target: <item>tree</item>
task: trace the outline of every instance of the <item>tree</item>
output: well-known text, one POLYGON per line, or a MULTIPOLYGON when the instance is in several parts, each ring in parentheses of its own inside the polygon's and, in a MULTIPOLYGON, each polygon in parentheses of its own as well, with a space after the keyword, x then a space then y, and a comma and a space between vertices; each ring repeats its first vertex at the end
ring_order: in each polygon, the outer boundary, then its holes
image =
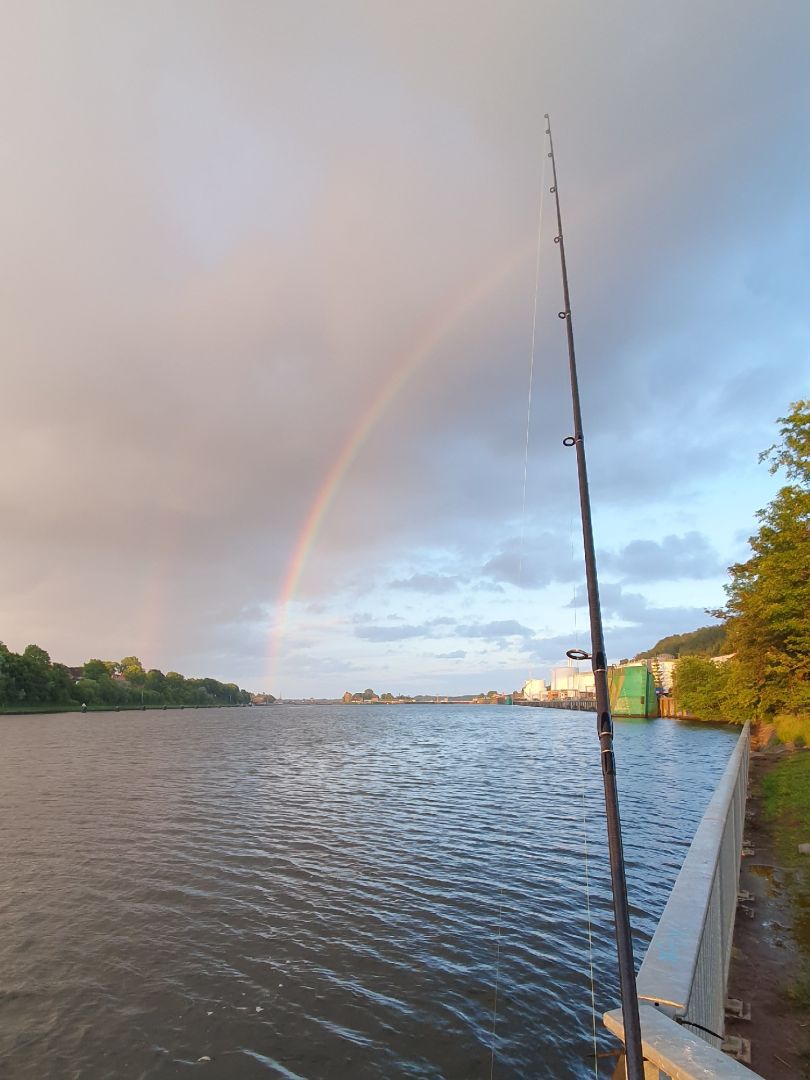
POLYGON ((121 671, 125 679, 132 684, 140 686, 144 684, 146 679, 146 673, 140 660, 134 656, 129 656, 122 659, 120 662, 121 671))
POLYGON ((51 664, 51 659, 49 655, 45 650, 38 646, 30 643, 25 649, 23 653, 23 658, 30 661, 35 664, 48 668, 51 664))
POLYGON ((84 676, 89 679, 96 680, 110 675, 110 665, 106 662, 99 659, 91 659, 84 664, 84 676))
MULTIPOLYGON (((669 654, 677 657, 685 655, 701 655, 714 656, 721 655, 729 651, 726 640, 726 626, 720 625, 702 627, 690 633, 671 635, 661 639, 650 649, 636 655, 635 660, 651 658, 663 654, 669 654)), ((622 659, 621 663, 628 662, 622 659)))
POLYGON ((719 720, 726 719, 726 694, 730 672, 728 664, 715 664, 707 657, 695 655, 686 655, 679 659, 674 671, 673 690, 679 708, 702 720, 719 720))
POLYGON ((76 683, 76 690, 81 703, 92 704, 101 703, 102 698, 99 686, 97 681, 85 676, 76 683))
POLYGON ((363 691, 362 696, 365 700, 370 700, 376 696, 374 689, 368 688, 363 691))
POLYGON ((782 469, 793 483, 783 486, 769 505, 757 514, 761 526, 749 542, 753 553, 748 560, 730 567, 731 581, 727 588, 727 605, 719 614, 728 617, 728 647, 736 654, 735 689, 748 695, 754 717, 763 719, 783 713, 810 715, 810 400, 794 402, 788 415, 779 419, 781 440, 759 457, 769 461, 772 474, 782 469))
POLYGON ((225 683, 209 678, 188 680, 174 671, 165 675, 155 668, 146 673, 136 656, 125 657, 121 664, 95 659, 87 661, 82 670, 82 678, 76 681, 66 665, 51 662, 48 652, 36 645, 28 645, 22 654, 13 653, 0 641, 0 708, 40 707, 46 709, 50 707, 83 703, 106 706, 137 706, 142 703, 157 707, 165 704, 188 705, 247 704, 250 700, 250 694, 233 683, 225 683), (112 677, 126 671, 125 679, 112 677))

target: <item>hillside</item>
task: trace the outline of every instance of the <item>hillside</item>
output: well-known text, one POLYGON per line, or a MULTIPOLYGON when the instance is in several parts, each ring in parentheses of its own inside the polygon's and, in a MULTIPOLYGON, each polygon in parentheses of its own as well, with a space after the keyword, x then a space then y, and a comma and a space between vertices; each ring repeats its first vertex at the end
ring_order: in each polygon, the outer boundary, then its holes
POLYGON ((726 639, 726 629, 724 624, 701 627, 689 633, 668 636, 658 641, 651 649, 637 654, 637 660, 650 658, 665 653, 678 657, 682 655, 692 655, 713 656, 722 655, 728 651, 726 639))

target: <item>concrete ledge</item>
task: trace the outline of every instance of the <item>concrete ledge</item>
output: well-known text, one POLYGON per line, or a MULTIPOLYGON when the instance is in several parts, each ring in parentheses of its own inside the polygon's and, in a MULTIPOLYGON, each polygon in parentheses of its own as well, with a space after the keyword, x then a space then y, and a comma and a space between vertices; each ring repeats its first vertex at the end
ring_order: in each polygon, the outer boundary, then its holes
MULTIPOLYGON (((642 1044, 645 1060, 651 1062, 662 1072, 674 1080, 750 1080, 758 1075, 721 1051, 713 1047, 683 1026, 679 1025, 654 1007, 640 1003, 639 1008, 642 1033, 642 1044)), ((606 1027, 623 1041, 624 1037, 622 1010, 614 1010, 605 1014, 603 1018, 606 1027)))

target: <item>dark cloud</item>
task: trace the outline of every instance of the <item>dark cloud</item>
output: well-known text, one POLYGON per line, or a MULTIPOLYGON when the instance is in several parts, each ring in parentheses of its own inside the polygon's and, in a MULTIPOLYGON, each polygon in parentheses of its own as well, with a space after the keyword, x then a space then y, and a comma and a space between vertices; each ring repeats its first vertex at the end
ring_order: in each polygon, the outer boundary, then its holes
MULTIPOLYGON (((599 589, 599 596, 603 618, 617 618, 632 622, 640 622, 650 607, 649 602, 640 592, 625 592, 622 585, 617 583, 601 582, 599 589)), ((565 607, 572 608, 587 608, 589 603, 585 586, 578 586, 573 597, 565 607)))
POLYGON ((600 554, 600 567, 613 574, 621 574, 625 581, 637 583, 689 579, 701 580, 719 576, 725 568, 715 551, 704 535, 696 531, 690 531, 682 536, 672 535, 665 536, 661 541, 647 540, 634 540, 616 553, 607 552, 600 554))
MULTIPOLYGON (((560 622, 556 586, 581 575, 574 458, 561 444, 571 425, 552 215, 545 201, 531 433, 524 492, 528 368, 543 108, 552 111, 565 190, 566 230, 597 536, 605 566, 630 589, 612 599, 641 640, 663 620, 688 618, 631 589, 666 579, 719 583, 718 559, 770 495, 756 478, 756 452, 773 441, 773 421, 805 387, 808 291, 805 109, 810 6, 795 0, 778 6, 683 3, 663 10, 621 0, 607 11, 508 0, 506 7, 447 3, 325 5, 313 23, 294 2, 246 2, 238 25, 224 8, 86 4, 48 10, 48 37, 71 42, 42 63, 42 17, 36 5, 18 5, 4 23, 0 62, 5 162, 0 178, 4 241, 0 260, 4 369, 0 446, 9 467, 0 476, 4 521, 0 570, 4 639, 14 648, 36 640, 64 661, 137 653, 149 665, 242 680, 265 688, 268 640, 279 626, 284 693, 328 693, 341 670, 372 663, 361 643, 433 636, 433 596, 451 625, 476 629, 514 622, 522 631, 491 636, 510 665, 534 615, 504 602, 547 587, 560 622), (383 626, 391 579, 408 623, 383 626), (338 462, 348 463, 336 490, 327 484, 338 462), (295 653, 298 638, 321 645, 295 653)), ((403 644, 396 657, 416 684, 422 672, 403 644)))
POLYGON ((574 580, 581 575, 580 567, 572 557, 570 537, 550 531, 530 532, 523 537, 511 537, 502 543, 499 551, 484 563, 479 573, 497 583, 505 583, 524 588, 541 588, 555 581, 565 582, 574 580))

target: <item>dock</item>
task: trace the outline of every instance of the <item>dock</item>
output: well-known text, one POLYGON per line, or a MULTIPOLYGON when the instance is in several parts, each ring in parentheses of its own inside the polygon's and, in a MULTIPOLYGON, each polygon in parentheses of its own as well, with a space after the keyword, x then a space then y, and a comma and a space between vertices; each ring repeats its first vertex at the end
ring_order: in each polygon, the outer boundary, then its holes
POLYGON ((594 696, 576 696, 578 697, 535 700, 516 700, 513 704, 523 706, 579 711, 596 712, 596 701, 594 696))

